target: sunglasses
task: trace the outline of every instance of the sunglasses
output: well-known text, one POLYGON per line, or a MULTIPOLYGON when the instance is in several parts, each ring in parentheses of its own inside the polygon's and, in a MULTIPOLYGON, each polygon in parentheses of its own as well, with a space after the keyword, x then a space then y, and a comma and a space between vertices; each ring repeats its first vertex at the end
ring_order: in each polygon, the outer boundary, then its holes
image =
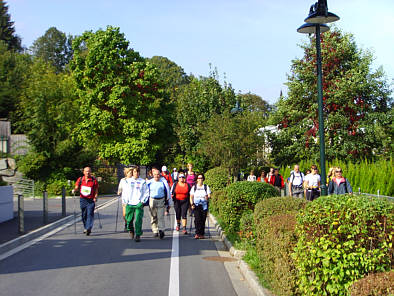
POLYGON ((198 177, 197 179, 204 179, 202 177, 198 177))
POLYGON ((179 176, 179 178, 185 178, 185 176, 179 176))
POLYGON ((336 171, 336 173, 342 173, 341 169, 340 171, 336 171))

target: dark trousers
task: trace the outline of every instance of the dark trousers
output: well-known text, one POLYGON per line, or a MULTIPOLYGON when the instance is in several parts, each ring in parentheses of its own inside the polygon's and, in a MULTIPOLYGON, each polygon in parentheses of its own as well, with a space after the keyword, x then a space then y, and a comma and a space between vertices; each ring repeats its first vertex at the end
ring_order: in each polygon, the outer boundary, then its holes
POLYGON ((82 220, 84 227, 84 229, 89 230, 91 230, 93 226, 94 216, 95 203, 92 199, 80 198, 80 206, 82 213, 82 220))
POLYGON ((204 235, 205 233, 205 224, 208 210, 203 210, 203 206, 201 205, 199 205, 195 207, 194 212, 195 218, 195 222, 196 234, 199 235, 204 235))
POLYGON ((174 207, 176 215, 176 220, 185 219, 187 219, 187 213, 189 206, 189 199, 187 198, 184 200, 179 200, 175 199, 174 202, 174 207))
POLYGON ((306 198, 308 201, 312 201, 320 196, 320 192, 317 188, 315 189, 308 189, 306 192, 306 198))

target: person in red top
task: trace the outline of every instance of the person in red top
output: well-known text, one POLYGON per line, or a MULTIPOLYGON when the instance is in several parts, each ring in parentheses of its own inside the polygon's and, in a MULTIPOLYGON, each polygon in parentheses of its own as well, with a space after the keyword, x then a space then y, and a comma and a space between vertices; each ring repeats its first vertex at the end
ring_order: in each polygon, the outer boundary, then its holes
MULTIPOLYGON (((166 166, 162 166, 162 169, 161 176, 165 178, 170 188, 173 186, 173 181, 171 175, 167 170, 167 168, 166 166)), ((166 204, 165 213, 166 217, 169 213, 170 206, 167 204, 166 204)))
POLYGON ((171 190, 171 194, 174 202, 174 207, 176 215, 177 224, 176 229, 178 231, 180 230, 181 220, 182 219, 183 234, 187 234, 187 226, 186 228, 187 220, 187 213, 189 206, 189 196, 191 188, 189 184, 185 182, 185 177, 184 173, 180 173, 178 177, 178 182, 174 183, 171 190))
POLYGON ((262 171, 260 176, 257 178, 257 182, 263 182, 268 183, 268 179, 267 179, 265 171, 262 171))
POLYGON ((86 235, 90 235, 92 227, 93 227, 94 215, 95 204, 97 200, 98 192, 98 183, 96 179, 91 175, 91 167, 85 167, 83 171, 84 176, 77 179, 73 192, 78 191, 79 189, 80 195, 80 206, 82 213, 82 220, 84 227, 84 232, 86 235))
MULTIPOLYGON (((278 189, 282 197, 282 191, 284 187, 284 182, 283 178, 279 173, 279 169, 277 168, 274 169, 274 174, 271 178, 269 182, 272 185, 278 189)), ((283 193, 284 195, 284 192, 283 193)))

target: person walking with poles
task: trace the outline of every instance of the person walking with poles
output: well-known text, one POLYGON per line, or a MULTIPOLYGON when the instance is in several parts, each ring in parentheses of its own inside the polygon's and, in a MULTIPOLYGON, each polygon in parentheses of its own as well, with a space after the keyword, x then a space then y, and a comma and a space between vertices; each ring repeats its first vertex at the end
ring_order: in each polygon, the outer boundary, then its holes
POLYGON ((140 170, 138 166, 134 166, 127 171, 127 176, 121 180, 119 185, 118 194, 122 193, 122 203, 126 205, 125 208, 125 213, 126 227, 129 232, 131 239, 135 239, 136 242, 140 242, 140 238, 142 234, 142 226, 144 211, 144 204, 148 198, 148 190, 147 185, 145 180, 139 177, 140 170), (135 228, 134 225, 134 217, 135 219, 135 228))
POLYGON ((209 199, 211 195, 211 191, 208 185, 204 184, 205 179, 204 174, 197 174, 197 182, 192 188, 190 192, 190 200, 191 206, 194 211, 195 219, 195 224, 196 230, 195 239, 204 239, 205 229, 205 224, 207 216, 208 209, 209 199))
POLYGON ((95 177, 91 175, 91 167, 85 167, 83 171, 83 176, 77 179, 73 190, 73 194, 79 190, 80 194, 80 206, 82 213, 82 220, 84 227, 84 232, 88 237, 90 234, 93 226, 94 218, 95 203, 97 202, 98 192, 98 183, 95 177))
POLYGON ((151 217, 151 226, 154 237, 160 237, 162 240, 164 236, 164 220, 165 202, 170 200, 170 189, 168 184, 165 178, 160 176, 160 170, 156 168, 152 168, 153 178, 149 181, 148 185, 149 203, 149 210, 151 217))
POLYGON ((298 197, 303 198, 304 194, 303 184, 304 182, 305 177, 303 173, 299 170, 299 166, 298 164, 294 166, 294 171, 291 172, 289 180, 289 185, 288 185, 290 196, 298 197))
POLYGON ((190 185, 186 183, 185 175, 182 171, 179 175, 179 181, 174 183, 171 189, 171 193, 174 204, 175 214, 176 212, 176 218, 177 222, 176 231, 180 231, 181 221, 182 217, 182 230, 183 234, 187 235, 187 213, 189 206, 190 191, 191 189, 190 185))
POLYGON ((306 198, 308 201, 312 201, 320 196, 320 191, 321 179, 319 174, 318 173, 317 166, 312 164, 311 169, 311 174, 309 174, 305 177, 304 186, 307 189, 306 194, 306 198))

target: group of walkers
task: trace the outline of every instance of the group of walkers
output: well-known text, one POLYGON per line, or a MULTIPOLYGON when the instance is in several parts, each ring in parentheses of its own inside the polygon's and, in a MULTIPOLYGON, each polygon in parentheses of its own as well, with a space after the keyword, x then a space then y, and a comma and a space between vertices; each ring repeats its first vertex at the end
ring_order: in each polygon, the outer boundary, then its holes
MULTIPOLYGON (((321 178, 318 172, 317 166, 313 165, 304 173, 300 171, 299 165, 295 165, 287 180, 289 196, 304 198, 310 201, 312 201, 320 196, 321 192, 321 178)), ((326 186, 328 187, 328 195, 337 194, 341 194, 352 193, 352 188, 348 180, 342 176, 342 169, 339 167, 331 167, 329 171, 326 182, 326 186)), ((247 179, 249 181, 265 182, 270 184, 279 190, 282 196, 284 195, 285 183, 283 178, 279 173, 279 168, 271 168, 267 175, 266 171, 262 171, 260 176, 257 179, 252 170, 247 179)))
MULTIPOLYGON (((165 225, 164 218, 169 212, 170 206, 174 207, 177 222, 176 231, 182 231, 183 235, 188 235, 187 226, 187 217, 188 213, 194 217, 195 225, 195 239, 205 239, 205 227, 211 190, 208 185, 204 184, 205 176, 201 173, 195 173, 193 170, 193 164, 189 163, 186 172, 182 171, 178 172, 175 167, 172 174, 168 173, 166 165, 162 167, 161 171, 155 167, 150 170, 146 179, 140 178, 140 168, 137 166, 128 167, 124 169, 124 177, 120 180, 117 194, 121 197, 125 230, 129 232, 131 238, 140 243, 142 233, 142 224, 144 213, 144 206, 148 207, 151 220, 151 228, 154 236, 163 239, 165 235, 165 225)), ((98 193, 98 185, 97 181, 91 174, 91 168, 87 167, 83 170, 84 176, 79 178, 76 182, 73 193, 79 189, 80 195, 80 205, 82 213, 82 220, 84 227, 84 234, 90 235, 93 225, 95 205, 98 193)))

